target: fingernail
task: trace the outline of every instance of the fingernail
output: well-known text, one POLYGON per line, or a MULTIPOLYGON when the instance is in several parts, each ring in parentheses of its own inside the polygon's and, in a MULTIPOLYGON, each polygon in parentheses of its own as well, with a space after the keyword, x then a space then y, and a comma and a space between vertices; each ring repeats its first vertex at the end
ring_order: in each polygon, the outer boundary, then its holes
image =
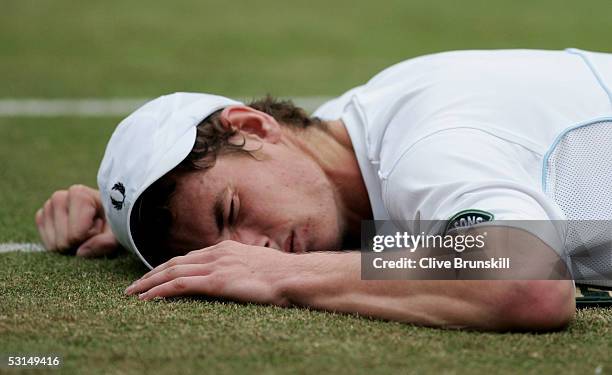
POLYGON ((124 294, 129 295, 133 289, 134 288, 133 284, 129 286, 124 290, 124 294))
POLYGON ((142 293, 141 292, 138 296, 139 299, 141 300, 145 299, 146 296, 146 292, 142 293))

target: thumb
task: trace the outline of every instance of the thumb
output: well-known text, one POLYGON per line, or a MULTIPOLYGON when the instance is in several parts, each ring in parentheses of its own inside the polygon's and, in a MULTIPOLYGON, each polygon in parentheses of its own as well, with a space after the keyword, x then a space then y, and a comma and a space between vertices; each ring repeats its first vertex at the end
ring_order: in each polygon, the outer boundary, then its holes
POLYGON ((94 236, 89 239, 80 246, 77 250, 76 255, 86 257, 96 257, 100 256, 109 255, 115 252, 120 248, 118 242, 111 231, 106 231, 102 233, 94 236))

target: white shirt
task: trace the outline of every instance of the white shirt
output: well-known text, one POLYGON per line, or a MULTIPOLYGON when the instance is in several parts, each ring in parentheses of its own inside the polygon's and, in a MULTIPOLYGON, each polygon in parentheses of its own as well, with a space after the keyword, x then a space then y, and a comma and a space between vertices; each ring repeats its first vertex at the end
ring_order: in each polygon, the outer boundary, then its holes
POLYGON ((612 54, 590 52, 571 49, 563 51, 525 50, 466 51, 440 53, 411 59, 387 68, 369 81, 322 105, 313 114, 323 119, 342 119, 349 133, 369 196, 374 216, 378 220, 448 220, 465 210, 480 210, 490 213, 495 220, 562 220, 568 217, 542 185, 546 156, 563 132, 579 124, 603 118, 612 118, 612 54))

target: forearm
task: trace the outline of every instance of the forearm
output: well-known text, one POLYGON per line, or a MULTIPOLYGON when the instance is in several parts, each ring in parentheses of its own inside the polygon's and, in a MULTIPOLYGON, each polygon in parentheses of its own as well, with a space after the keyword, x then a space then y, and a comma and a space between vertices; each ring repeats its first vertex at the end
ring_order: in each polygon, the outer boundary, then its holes
POLYGON ((247 245, 232 241, 224 241, 216 245, 176 257, 152 270, 125 290, 127 294, 138 294, 140 299, 148 300, 158 297, 169 297, 181 295, 205 295, 239 301, 285 306, 296 305, 337 312, 352 313, 378 318, 431 326, 462 327, 497 330, 518 329, 550 330, 565 326, 573 316, 574 308, 573 286, 570 280, 482 281, 459 281, 397 280, 375 281, 361 280, 361 261, 359 252, 317 252, 302 254, 285 253, 265 247, 247 245))
MULTIPOLYGON (((524 294, 534 287, 534 282, 485 280, 361 280, 360 261, 360 252, 330 253, 317 252, 298 256, 300 265, 294 268, 282 282, 282 293, 291 304, 324 310, 356 314, 378 318, 430 326, 451 327, 466 327, 492 330, 553 328, 564 323, 550 322, 549 327, 543 327, 541 321, 535 321, 529 308, 525 309, 525 303, 516 303, 522 300, 529 302, 535 293, 524 294)), ((538 281, 539 291, 549 288, 565 288, 562 281, 538 281)), ((551 311, 541 311, 545 315, 550 315, 551 311)), ((552 305, 545 308, 553 309, 558 307, 552 305)), ((546 324, 546 316, 541 316, 546 324)))

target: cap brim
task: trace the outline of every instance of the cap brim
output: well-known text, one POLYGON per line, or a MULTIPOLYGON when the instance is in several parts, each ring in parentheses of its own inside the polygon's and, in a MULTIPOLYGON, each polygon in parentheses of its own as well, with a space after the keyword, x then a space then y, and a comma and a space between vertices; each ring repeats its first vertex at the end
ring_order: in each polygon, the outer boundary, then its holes
POLYGON ((141 253, 134 241, 131 229, 131 216, 135 203, 143 192, 156 181, 170 171, 184 160, 191 151, 195 142, 197 130, 196 126, 195 126, 188 129, 188 131, 178 139, 171 149, 170 148, 162 160, 160 165, 156 168, 157 173, 151 176, 135 195, 134 203, 129 207, 127 225, 129 241, 132 248, 141 261, 150 269, 154 268, 141 253))

